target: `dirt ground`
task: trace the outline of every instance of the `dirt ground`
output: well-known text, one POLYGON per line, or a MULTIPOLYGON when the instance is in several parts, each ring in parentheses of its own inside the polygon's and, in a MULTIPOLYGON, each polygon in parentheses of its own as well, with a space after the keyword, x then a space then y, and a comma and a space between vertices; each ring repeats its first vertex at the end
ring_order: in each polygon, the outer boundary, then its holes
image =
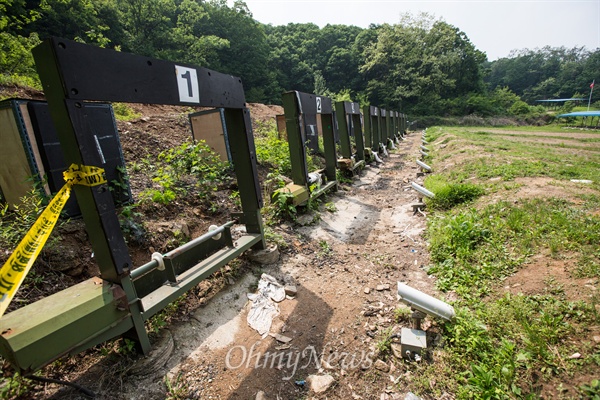
MULTIPOLYGON (((63 358, 42 370, 43 376, 76 383, 90 389, 101 399, 301 399, 404 399, 414 378, 404 361, 380 355, 377 347, 383 338, 409 325, 408 321, 397 318, 396 286, 399 281, 442 299, 443 295, 435 291, 433 278, 425 272, 429 259, 424 232, 426 219, 423 213, 414 213, 410 204, 417 203, 417 195, 410 187, 411 180, 422 184, 415 161, 419 154, 420 132, 413 132, 379 165, 371 165, 326 199, 320 210, 300 217, 298 223, 288 222, 271 228, 285 244, 276 263, 263 265, 251 262, 246 255, 191 291, 163 329, 152 335, 153 353, 147 358, 133 354, 122 341, 110 342, 70 358, 63 358), (255 291, 262 273, 270 274, 283 284, 296 284, 297 294, 282 301, 270 331, 286 337, 261 336, 246 323, 249 310, 247 294, 255 291), (317 395, 309 390, 308 376, 314 374, 331 376, 334 384, 325 392, 317 395)), ((117 123, 127 165, 142 157, 155 157, 161 151, 174 146, 191 137, 187 120, 188 108, 134 105, 142 117, 129 122, 117 123)), ((146 263, 153 251, 163 251, 168 244, 170 224, 186 222, 192 238, 204 233, 210 224, 228 221, 228 212, 208 213, 201 204, 186 200, 182 203, 146 211, 147 227, 157 232, 148 243, 130 243, 132 257, 136 265, 146 263)), ((553 260, 540 253, 518 273, 503 282, 499 290, 531 294, 546 291, 549 281, 568 285, 567 293, 577 299, 587 296, 597 288, 597 280, 574 281, 569 274, 569 260, 553 260)), ((80 220, 60 229, 65 241, 55 253, 42 254, 39 268, 67 264, 58 276, 68 275, 51 283, 55 290, 97 274, 97 268, 86 255, 92 253, 80 220)), ((60 384, 36 384, 24 398, 49 399, 87 399, 75 389, 60 384)), ((521 187, 516 189, 518 197, 542 196, 551 192, 564 194, 563 187, 546 178, 528 178, 526 187, 538 188, 530 193, 521 187)), ((281 107, 249 104, 254 126, 283 112, 281 107)), ((134 197, 152 182, 143 172, 130 172, 134 197)), ((439 326, 427 318, 425 324, 430 344, 434 349, 439 341, 439 326)), ((591 335, 600 335, 599 327, 592 327, 591 335)), ((231 206, 223 200, 223 210, 231 206)))
MULTIPOLYGON (((253 399, 262 390, 267 399, 296 399, 308 394, 308 383, 302 383, 311 373, 329 374, 335 378, 334 387, 325 393, 328 399, 373 398, 404 398, 404 393, 394 387, 392 380, 399 377, 375 368, 377 357, 376 344, 386 329, 400 330, 392 312, 398 305, 395 290, 398 280, 433 295, 433 283, 422 268, 428 263, 426 244, 422 237, 425 221, 421 214, 414 214, 410 205, 418 200, 408 184, 416 178, 416 165, 413 161, 418 153, 421 135, 414 134, 378 166, 370 166, 349 185, 344 185, 326 200, 335 204, 336 212, 321 210, 317 223, 304 226, 290 222, 274 228, 289 243, 275 265, 253 265, 250 271, 232 280, 203 306, 189 311, 189 315, 180 319, 163 330, 155 346, 159 355, 149 361, 141 359, 120 367, 120 374, 115 376, 111 359, 99 357, 93 362, 93 354, 78 356, 85 369, 77 369, 63 377, 94 390, 101 398, 146 399, 162 399, 169 395, 165 382, 186 395, 180 398, 225 399, 253 399), (247 324, 247 293, 255 290, 258 273, 268 273, 280 281, 297 284, 297 295, 279 304, 280 314, 275 318, 271 331, 292 338, 286 345, 269 336, 263 338, 247 324), (161 354, 171 348, 170 355, 161 354)), ((76 391, 49 385, 44 396, 48 398, 80 398, 76 391)))

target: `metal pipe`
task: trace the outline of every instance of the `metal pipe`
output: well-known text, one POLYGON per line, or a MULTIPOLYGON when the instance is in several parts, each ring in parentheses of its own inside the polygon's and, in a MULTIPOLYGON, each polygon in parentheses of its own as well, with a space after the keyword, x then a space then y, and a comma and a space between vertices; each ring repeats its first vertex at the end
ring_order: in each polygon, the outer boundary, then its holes
MULTIPOLYGON (((216 228, 215 230, 210 231, 175 249, 163 255, 163 257, 170 257, 170 258, 183 253, 208 240, 222 233, 225 229, 234 225, 234 221, 230 221, 225 224, 216 228)), ((153 260, 133 270, 130 275, 132 279, 136 279, 141 276, 159 267, 159 263, 157 260, 153 259, 153 260)))
POLYGON ((210 231, 175 249, 170 251, 163 256, 171 258, 183 253, 193 248, 197 245, 208 240, 217 235, 225 231, 225 228, 228 228, 234 225, 234 221, 230 221, 214 230, 210 231))
POLYGON ((398 298, 406 304, 419 311, 448 321, 452 320, 455 316, 455 311, 452 306, 442 301, 424 293, 405 284, 398 282, 398 298))
POLYGON ((419 160, 416 160, 417 165, 429 172, 433 171, 432 170, 432 168, 426 164, 419 160))
POLYGON ((157 260, 153 260, 131 271, 130 275, 131 279, 135 280, 136 279, 141 276, 157 268, 159 264, 157 260))
POLYGON ((419 147, 424 151, 428 151, 430 150, 426 147, 422 145, 419 147))
POLYGON ((424 156, 425 157, 429 156, 428 155, 428 153, 427 153, 422 150, 420 150, 420 154, 424 156))
POLYGON ((427 197, 432 198, 436 197, 434 196, 436 195, 425 188, 413 182, 411 182, 411 185, 413 189, 427 197))

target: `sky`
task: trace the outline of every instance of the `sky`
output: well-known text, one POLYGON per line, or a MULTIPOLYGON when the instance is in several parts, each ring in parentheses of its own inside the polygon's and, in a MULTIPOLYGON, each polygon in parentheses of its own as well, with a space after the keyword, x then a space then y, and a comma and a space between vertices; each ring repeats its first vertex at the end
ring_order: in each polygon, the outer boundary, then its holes
POLYGON ((564 46, 570 48, 577 46, 584 46, 590 50, 600 49, 600 0, 476 0, 430 0, 418 1, 396 0, 373 1, 359 0, 244 0, 255 19, 262 23, 277 25, 312 22, 322 27, 328 24, 354 25, 365 28, 371 24, 398 23, 402 14, 409 13, 416 15, 421 12, 428 12, 465 32, 476 48, 486 53, 489 61, 508 56, 512 49, 552 47, 564 46))

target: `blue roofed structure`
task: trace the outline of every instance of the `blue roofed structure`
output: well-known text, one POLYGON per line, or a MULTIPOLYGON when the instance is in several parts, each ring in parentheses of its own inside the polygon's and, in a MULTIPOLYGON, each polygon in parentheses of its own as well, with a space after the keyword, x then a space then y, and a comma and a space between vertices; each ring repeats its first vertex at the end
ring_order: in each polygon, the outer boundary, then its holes
POLYGON ((600 111, 581 111, 577 112, 574 112, 563 114, 558 115, 557 118, 576 117, 600 117, 600 111))

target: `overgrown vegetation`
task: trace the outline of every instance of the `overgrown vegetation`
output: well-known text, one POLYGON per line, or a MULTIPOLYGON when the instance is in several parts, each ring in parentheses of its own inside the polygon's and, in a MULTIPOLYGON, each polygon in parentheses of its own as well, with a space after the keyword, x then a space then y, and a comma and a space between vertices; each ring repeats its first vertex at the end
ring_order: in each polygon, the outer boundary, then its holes
MULTIPOLYGON (((428 128, 429 146, 434 148, 432 164, 434 168, 446 160, 456 161, 462 158, 465 144, 486 149, 473 151, 473 157, 485 157, 485 151, 494 154, 486 163, 468 159, 427 178, 426 184, 431 190, 445 194, 429 216, 427 234, 429 238, 432 264, 427 272, 436 276, 438 289, 456 294, 457 319, 444 327, 449 346, 440 357, 441 365, 424 367, 423 376, 434 376, 460 399, 477 398, 493 399, 534 398, 554 387, 565 398, 591 398, 598 393, 595 380, 573 386, 568 384, 570 377, 589 375, 590 371, 600 371, 600 350, 589 338, 588 327, 599 324, 599 296, 575 298, 567 292, 563 283, 549 276, 544 282, 543 290, 532 293, 516 293, 502 283, 515 273, 544 258, 550 263, 561 263, 571 277, 589 279, 597 285, 600 274, 599 266, 600 216, 589 212, 600 200, 597 183, 584 196, 571 192, 571 200, 547 196, 506 200, 474 199, 483 192, 476 182, 463 187, 465 179, 473 181, 495 178, 487 186, 488 197, 501 192, 503 198, 511 197, 519 186, 505 184, 518 177, 549 176, 566 183, 570 178, 587 176, 591 166, 600 161, 600 151, 591 152, 583 160, 578 153, 566 153, 559 147, 541 147, 538 142, 529 143, 503 138, 500 132, 467 132, 462 129, 428 128), (449 196, 453 185, 459 196, 449 196), (535 167, 541 161, 544 168, 535 167)), ((423 386, 422 391, 437 397, 442 394, 438 389, 423 386)))
POLYGON ((219 156, 202 141, 196 143, 186 142, 174 148, 159 153, 156 161, 146 158, 141 161, 148 174, 152 175, 153 187, 145 190, 139 195, 142 203, 150 201, 164 205, 168 205, 177 199, 192 194, 210 210, 214 211, 215 205, 211 200, 218 188, 230 182, 231 178, 229 164, 220 160, 219 156))
MULTIPOLYGON (((470 116, 463 122, 480 124, 482 117, 511 117, 520 121, 542 123, 547 119, 546 110, 533 102, 538 99, 579 97, 586 92, 600 66, 600 51, 581 48, 549 48, 520 50, 504 58, 489 63, 461 29, 427 14, 401 16, 397 24, 371 25, 367 28, 331 24, 321 28, 312 23, 290 24, 283 26, 265 25, 253 19, 251 11, 243 1, 227 2, 223 0, 196 1, 148 0, 140 2, 109 0, 47 0, 40 2, 12 0, 0 2, 0 47, 4 56, 0 60, 0 83, 17 83, 40 88, 30 50, 43 39, 51 35, 137 54, 207 67, 243 78, 247 101, 280 104, 282 91, 295 90, 322 95, 395 109, 400 103, 405 113, 433 118, 453 116, 470 116)), ((439 121, 429 120, 428 125, 439 121)))

